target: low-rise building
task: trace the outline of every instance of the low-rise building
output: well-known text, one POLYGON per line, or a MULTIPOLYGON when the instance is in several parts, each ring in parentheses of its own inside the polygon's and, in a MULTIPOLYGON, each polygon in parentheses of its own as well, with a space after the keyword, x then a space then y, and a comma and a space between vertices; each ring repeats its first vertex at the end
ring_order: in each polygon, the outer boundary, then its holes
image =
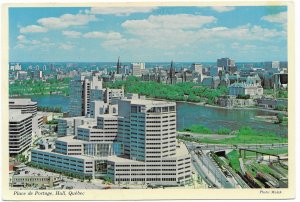
POLYGON ((48 172, 45 176, 44 172, 43 174, 37 172, 37 171, 34 173, 30 173, 32 172, 25 170, 21 170, 23 171, 17 171, 13 173, 9 176, 10 186, 13 187, 33 187, 31 186, 40 187, 48 187, 53 188, 51 187, 56 187, 60 184, 61 180, 62 180, 60 175, 54 173, 50 173, 48 172))
POLYGON ((233 84, 229 86, 229 95, 238 96, 244 96, 248 95, 252 97, 255 96, 262 96, 263 94, 263 90, 262 86, 258 85, 259 84, 245 83, 233 83, 233 84))

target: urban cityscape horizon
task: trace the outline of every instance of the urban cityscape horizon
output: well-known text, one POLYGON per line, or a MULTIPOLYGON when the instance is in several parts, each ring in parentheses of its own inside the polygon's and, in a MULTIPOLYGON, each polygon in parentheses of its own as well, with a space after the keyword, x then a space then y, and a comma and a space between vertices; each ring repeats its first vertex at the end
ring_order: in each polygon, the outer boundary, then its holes
POLYGON ((290 64, 287 58, 287 6, 220 6, 212 7, 155 6, 151 7, 119 7, 9 8, 9 58, 12 62, 8 62, 9 91, 9 188, 17 192, 23 190, 138 189, 278 189, 289 188, 289 144, 288 81, 290 64), (98 62, 106 60, 112 62, 98 62))

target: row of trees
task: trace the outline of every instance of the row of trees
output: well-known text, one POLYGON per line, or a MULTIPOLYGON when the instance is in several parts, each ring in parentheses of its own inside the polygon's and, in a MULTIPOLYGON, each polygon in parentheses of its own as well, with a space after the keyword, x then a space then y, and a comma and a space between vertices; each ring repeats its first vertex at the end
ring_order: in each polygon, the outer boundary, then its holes
POLYGON ((60 107, 52 107, 48 106, 42 107, 44 106, 38 106, 37 109, 38 111, 49 112, 61 113, 62 112, 62 108, 60 107))
POLYGON ((49 167, 38 164, 31 162, 27 163, 28 166, 40 169, 42 169, 49 172, 53 172, 66 176, 74 178, 77 178, 83 180, 89 180, 89 182, 92 178, 92 176, 87 176, 71 172, 68 172, 61 169, 55 168, 49 168, 49 167))
POLYGON ((106 83, 105 86, 111 88, 121 88, 123 85, 125 92, 136 93, 150 97, 155 98, 162 99, 166 99, 176 101, 202 102, 210 104, 214 104, 217 97, 220 96, 225 95, 229 92, 226 87, 222 86, 217 89, 213 89, 202 86, 199 84, 188 82, 171 85, 149 81, 150 82, 144 82, 140 80, 140 79, 136 77, 131 76, 125 81, 117 81, 113 83, 106 83))
POLYGON ((53 78, 51 79, 47 79, 46 81, 29 79, 30 80, 16 80, 15 83, 9 85, 9 94, 10 96, 17 95, 19 96, 31 94, 36 95, 41 95, 45 94, 58 93, 68 95, 69 93, 69 87, 68 87, 70 80, 70 78, 66 78, 61 80, 58 80, 53 78))

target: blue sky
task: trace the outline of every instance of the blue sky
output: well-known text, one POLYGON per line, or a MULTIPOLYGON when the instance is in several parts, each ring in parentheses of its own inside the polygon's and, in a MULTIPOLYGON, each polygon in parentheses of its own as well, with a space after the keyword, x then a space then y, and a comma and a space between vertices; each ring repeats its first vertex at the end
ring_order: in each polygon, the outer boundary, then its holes
POLYGON ((103 8, 99 7, 73 8, 9 8, 9 61, 14 62, 57 62, 61 61, 86 62, 107 62, 116 61, 119 55, 123 61, 143 61, 148 62, 169 61, 173 60, 179 62, 213 62, 222 57, 230 57, 239 62, 254 61, 287 60, 287 6, 261 6, 249 7, 245 6, 235 7, 230 6, 224 7, 145 7, 103 8))

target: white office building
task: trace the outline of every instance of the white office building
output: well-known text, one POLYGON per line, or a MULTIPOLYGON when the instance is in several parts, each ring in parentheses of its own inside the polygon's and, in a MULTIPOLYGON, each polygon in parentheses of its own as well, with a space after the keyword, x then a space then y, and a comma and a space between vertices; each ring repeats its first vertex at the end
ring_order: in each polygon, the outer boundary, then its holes
POLYGON ((193 63, 191 67, 191 69, 192 71, 197 73, 202 74, 202 64, 193 63))
POLYGON ((28 113, 22 113, 21 110, 9 110, 9 154, 10 156, 14 156, 21 153, 30 147, 32 139, 32 118, 33 118, 32 114, 28 113))
POLYGON ((53 148, 38 148, 32 150, 32 162, 39 165, 55 170, 66 172, 71 172, 83 176, 95 178, 106 176, 110 177, 114 183, 140 183, 173 184, 184 183, 191 179, 191 159, 186 146, 182 143, 178 143, 176 139, 176 103, 172 102, 146 100, 137 95, 131 94, 129 97, 118 100, 118 114, 114 113, 104 114, 98 115, 95 123, 88 121, 76 128, 77 134, 61 137, 57 139, 53 148))
POLYGON ((134 76, 142 76, 143 71, 144 73, 145 67, 145 63, 131 63, 130 70, 131 68, 131 74, 134 76))
POLYGON ((36 116, 37 112, 37 102, 30 101, 32 100, 30 99, 14 98, 10 98, 9 101, 9 109, 20 109, 22 113, 28 113, 34 115, 32 116, 36 116))
POLYGON ((97 76, 88 77, 86 76, 80 76, 74 78, 70 83, 70 104, 69 111, 70 109, 69 115, 70 117, 79 116, 90 116, 91 112, 91 106, 93 101, 101 100, 107 103, 111 103, 113 98, 120 98, 124 97, 124 88, 118 89, 111 89, 107 88, 103 89, 102 84, 102 80, 97 76))

